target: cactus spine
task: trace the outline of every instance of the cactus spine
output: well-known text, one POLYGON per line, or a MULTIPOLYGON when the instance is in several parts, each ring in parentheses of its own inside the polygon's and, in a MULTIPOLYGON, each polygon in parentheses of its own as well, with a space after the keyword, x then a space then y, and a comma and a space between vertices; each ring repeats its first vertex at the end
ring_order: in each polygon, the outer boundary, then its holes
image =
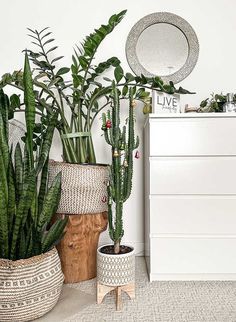
POLYGON ((120 102, 119 93, 114 83, 113 82, 112 93, 112 109, 107 112, 107 114, 103 113, 103 127, 105 140, 111 146, 112 156, 112 164, 110 167, 110 179, 108 185, 108 209, 109 231, 110 237, 114 243, 114 251, 117 255, 120 251, 120 243, 124 233, 123 226, 123 204, 130 196, 132 188, 133 166, 133 151, 139 146, 139 140, 138 135, 135 139, 134 128, 134 109, 135 103, 133 97, 133 89, 129 88, 129 115, 127 125, 124 125, 121 129, 120 120, 120 102))

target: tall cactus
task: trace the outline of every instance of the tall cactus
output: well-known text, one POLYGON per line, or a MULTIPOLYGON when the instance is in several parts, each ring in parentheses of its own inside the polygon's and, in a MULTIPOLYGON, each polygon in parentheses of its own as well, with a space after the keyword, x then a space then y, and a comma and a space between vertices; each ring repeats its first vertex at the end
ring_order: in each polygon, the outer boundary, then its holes
POLYGON ((110 237, 114 243, 114 251, 117 255, 120 251, 120 243, 124 233, 123 226, 123 204, 130 196, 132 188, 133 166, 133 151, 139 146, 139 140, 138 135, 135 139, 134 128, 134 109, 135 103, 133 97, 133 89, 129 88, 129 115, 127 125, 124 125, 121 129, 120 122, 120 102, 118 90, 113 81, 112 90, 112 110, 102 114, 103 122, 102 129, 103 129, 106 142, 111 145, 112 155, 112 164, 110 167, 110 178, 108 186, 108 209, 109 231, 110 237), (115 208, 115 217, 113 214, 113 203, 115 203, 114 210, 115 208))

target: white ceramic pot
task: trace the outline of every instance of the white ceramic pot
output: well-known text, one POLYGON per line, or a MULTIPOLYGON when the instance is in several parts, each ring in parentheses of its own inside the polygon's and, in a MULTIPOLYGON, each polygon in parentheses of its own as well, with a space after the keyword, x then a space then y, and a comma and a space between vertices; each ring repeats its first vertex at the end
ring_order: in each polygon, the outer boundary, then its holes
POLYGON ((64 277, 61 268, 60 260, 57 252, 55 248, 43 254, 26 259, 13 261, 4 259, 0 259, 0 322, 21 321, 31 321, 42 316, 52 309, 58 301, 62 288, 64 277))
POLYGON ((109 286, 119 286, 126 285, 135 281, 135 256, 133 247, 129 246, 132 250, 131 252, 124 254, 113 255, 109 254, 105 254, 100 251, 104 246, 99 247, 97 251, 97 281, 101 284, 109 286))

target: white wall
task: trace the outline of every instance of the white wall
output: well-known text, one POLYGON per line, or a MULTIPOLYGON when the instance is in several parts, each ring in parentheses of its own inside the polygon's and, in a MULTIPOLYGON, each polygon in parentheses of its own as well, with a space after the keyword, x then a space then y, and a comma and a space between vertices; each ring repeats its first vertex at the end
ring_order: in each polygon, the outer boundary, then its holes
MULTIPOLYGON (((124 69, 130 71, 125 56, 125 43, 129 30, 142 17, 153 12, 166 11, 180 15, 192 25, 198 35, 200 46, 200 54, 198 63, 191 75, 180 84, 185 87, 198 93, 194 96, 188 96, 182 97, 182 104, 188 103, 196 105, 212 92, 224 92, 235 91, 236 50, 235 39, 236 21, 235 17, 236 1, 232 0, 216 0, 212 1, 200 0, 190 0, 166 1, 148 0, 144 1, 136 0, 124 0, 114 1, 108 0, 92 1, 70 0, 65 1, 55 0, 41 0, 37 2, 30 0, 9 0, 1 3, 1 12, 0 27, 1 33, 0 74, 23 67, 23 60, 22 49, 29 47, 29 39, 26 35, 26 27, 39 29, 50 25, 59 46, 58 53, 64 55, 64 65, 70 66, 70 60, 73 45, 80 42, 86 35, 101 24, 106 22, 111 15, 124 9, 128 9, 126 17, 111 35, 103 43, 97 56, 97 60, 109 58, 111 56, 117 56, 122 60, 124 69)), ((143 167, 142 158, 134 161, 134 182, 132 195, 125 206, 124 213, 125 236, 123 240, 136 246, 137 253, 141 253, 143 246, 143 167)), ((101 121, 97 119, 97 124, 94 130, 97 156, 99 162, 109 162, 109 151, 101 136, 100 126, 101 121)), ((137 108, 138 115, 137 119, 138 133, 142 136, 142 127, 144 120, 141 109, 137 108)), ((60 159, 60 150, 59 143, 57 139, 52 152, 52 158, 60 159)), ((109 240, 105 233, 102 237, 102 242, 109 240)), ((142 153, 142 140, 140 149, 142 153)))

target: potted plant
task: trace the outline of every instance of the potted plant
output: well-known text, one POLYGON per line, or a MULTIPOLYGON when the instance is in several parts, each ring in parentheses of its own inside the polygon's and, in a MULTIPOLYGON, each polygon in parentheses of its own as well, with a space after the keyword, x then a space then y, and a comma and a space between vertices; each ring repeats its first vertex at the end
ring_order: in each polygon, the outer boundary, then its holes
MULTIPOLYGON (((94 64, 94 57, 102 41, 110 34, 123 18, 126 11, 121 11, 120 13, 112 15, 107 24, 102 26, 86 37, 81 46, 75 48, 71 68, 66 67, 56 68, 56 64, 63 56, 55 56, 56 47, 48 27, 40 31, 29 29, 29 35, 37 49, 29 51, 29 55, 35 67, 33 80, 36 88, 35 97, 37 110, 43 115, 42 124, 44 120, 44 116, 58 114, 58 121, 56 125, 60 135, 63 148, 63 162, 49 162, 49 181, 53 180, 57 173, 62 172, 62 195, 58 210, 58 216, 69 215, 67 231, 66 235, 59 247, 59 251, 66 282, 76 282, 96 277, 96 253, 99 235, 107 226, 107 194, 106 183, 108 179, 108 171, 106 166, 97 163, 92 136, 92 128, 98 114, 111 103, 112 79, 107 77, 106 72, 113 68, 115 84, 119 89, 120 99, 128 99, 129 88, 133 89, 134 98, 146 101, 149 95, 145 89, 153 88, 168 93, 190 93, 181 88, 176 89, 172 83, 166 84, 158 77, 151 79, 142 76, 134 76, 130 73, 124 73, 118 58, 112 57, 98 64, 94 64)), ((12 74, 3 75, 0 86, 11 85, 22 90, 22 71, 17 71, 12 74)), ((18 97, 14 97, 11 101, 12 109, 21 109, 21 105, 18 97)), ((145 104, 144 111, 150 111, 150 104, 145 104)))
MULTIPOLYGON (((111 146, 112 158, 112 164, 110 167, 110 174, 108 186, 108 213, 109 231, 110 237, 113 241, 113 245, 106 245, 98 248, 97 255, 97 302, 101 303, 105 295, 112 290, 116 288, 117 300, 117 309, 120 309, 120 300, 121 290, 127 292, 132 299, 135 295, 135 264, 134 249, 132 246, 122 245, 121 242, 124 232, 123 225, 123 205, 130 195, 132 186, 133 166, 133 151, 139 146, 139 138, 134 135, 134 111, 135 103, 132 87, 129 91, 129 115, 127 125, 120 127, 120 103, 118 90, 113 82, 112 97, 112 110, 107 112, 107 115, 103 112, 103 127, 105 140, 111 146)), ((137 150, 135 156, 139 157, 137 150)))
POLYGON ((53 120, 50 120, 50 124, 45 128, 45 132, 37 133, 41 135, 37 146, 34 142, 35 118, 35 103, 30 69, 27 55, 26 54, 23 80, 25 108, 26 130, 24 155, 22 155, 20 144, 16 145, 14 152, 8 143, 8 123, 9 99, 1 89, 0 94, 0 217, 0 321, 31 321, 43 315, 53 308, 60 295, 64 278, 61 269, 60 259, 54 246, 62 237, 66 223, 66 219, 59 219, 48 230, 47 227, 58 205, 61 191, 61 178, 60 173, 48 188, 47 184, 48 168, 48 157, 54 129, 53 120))

